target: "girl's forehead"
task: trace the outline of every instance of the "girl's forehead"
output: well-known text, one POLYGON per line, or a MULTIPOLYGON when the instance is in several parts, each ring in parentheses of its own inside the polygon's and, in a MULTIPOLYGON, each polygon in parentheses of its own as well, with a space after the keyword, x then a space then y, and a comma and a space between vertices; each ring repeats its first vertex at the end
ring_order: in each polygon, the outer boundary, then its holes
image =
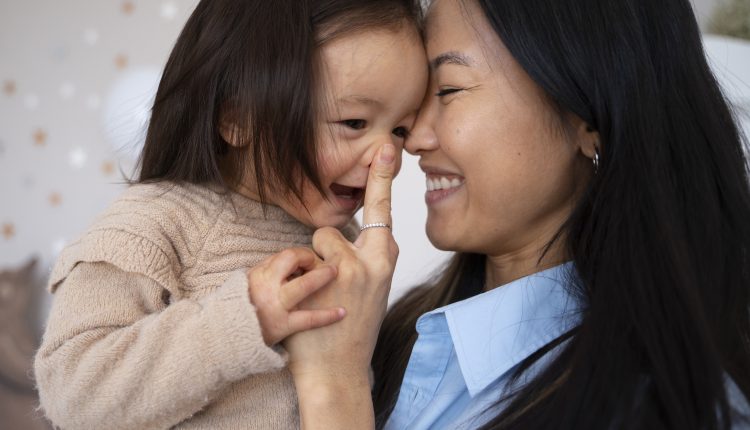
POLYGON ((365 108, 369 112, 410 112, 417 109, 424 93, 427 77, 427 62, 421 39, 416 35, 405 34, 409 29, 397 31, 381 31, 370 33, 358 33, 336 39, 322 48, 321 55, 324 76, 322 81, 324 102, 342 109, 352 108, 358 111, 365 108))
POLYGON ((409 30, 405 29, 397 32, 391 31, 360 32, 340 37, 325 45, 321 49, 321 57, 323 65, 323 70, 329 80, 340 82, 345 81, 357 81, 389 71, 398 71, 409 64, 414 59, 416 52, 416 60, 420 60, 419 51, 423 51, 423 46, 420 39, 416 35, 412 36, 408 35, 409 30))

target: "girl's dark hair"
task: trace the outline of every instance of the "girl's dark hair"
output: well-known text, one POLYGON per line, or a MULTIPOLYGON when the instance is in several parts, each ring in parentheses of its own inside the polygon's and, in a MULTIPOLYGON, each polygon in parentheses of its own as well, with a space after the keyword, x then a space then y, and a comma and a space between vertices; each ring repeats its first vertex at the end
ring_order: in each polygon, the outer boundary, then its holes
POLYGON ((167 62, 156 96, 141 158, 138 182, 162 181, 218 184, 230 187, 239 184, 247 170, 246 161, 250 158, 262 201, 267 191, 301 197, 302 180, 306 178, 322 192, 316 156, 316 118, 321 106, 318 95, 320 82, 318 49, 325 43, 339 36, 367 29, 396 29, 413 25, 416 35, 421 23, 421 9, 415 0, 202 0, 186 23, 167 62), (221 121, 235 123, 239 146, 228 145, 220 133, 221 121))
MULTIPOLYGON (((688 0, 476 0, 496 33, 521 66, 561 110, 574 113, 600 133, 601 165, 557 237, 562 240, 580 278, 566 287, 583 301, 583 320, 548 367, 515 393, 502 393, 509 405, 486 425, 485 429, 728 429, 736 417, 725 386, 730 377, 745 397, 750 397, 750 191, 741 135, 726 101, 707 65, 697 24, 688 0)), ((373 365, 376 376, 375 403, 381 425, 392 409, 416 333, 413 327, 419 314, 478 292, 476 275, 485 262, 475 256, 457 255, 435 287, 416 289, 393 307, 384 322, 373 365)), ((537 353, 521 364, 516 379, 541 355, 537 353)))

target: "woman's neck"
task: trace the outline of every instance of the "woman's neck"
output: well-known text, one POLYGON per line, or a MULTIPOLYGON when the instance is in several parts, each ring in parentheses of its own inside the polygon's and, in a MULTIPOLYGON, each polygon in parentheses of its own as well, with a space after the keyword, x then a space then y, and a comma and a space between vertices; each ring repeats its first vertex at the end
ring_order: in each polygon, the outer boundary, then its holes
POLYGON ((529 275, 560 265, 567 261, 562 245, 562 240, 558 239, 544 252, 545 246, 533 246, 513 252, 494 256, 487 254, 485 276, 485 292, 529 275))

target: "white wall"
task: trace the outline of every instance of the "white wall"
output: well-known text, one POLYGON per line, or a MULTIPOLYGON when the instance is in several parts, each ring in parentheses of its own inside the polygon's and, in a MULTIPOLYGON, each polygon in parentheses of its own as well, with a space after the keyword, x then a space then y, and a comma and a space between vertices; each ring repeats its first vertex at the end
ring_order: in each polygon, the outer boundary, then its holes
POLYGON ((696 18, 698 22, 702 29, 705 29, 709 21, 714 8, 724 0, 691 0, 696 18))
POLYGON ((31 255, 39 255, 47 266, 62 246, 81 232, 91 221, 122 189, 121 167, 129 172, 133 162, 127 151, 120 148, 122 136, 143 120, 136 111, 115 119, 111 118, 112 107, 130 105, 133 99, 154 90, 143 86, 143 70, 150 76, 158 74, 184 22, 197 0, 144 1, 46 0, 1 0, 0 6, 0 197, 0 267, 16 265, 31 255), (134 79, 135 83, 125 95, 116 91, 119 85, 134 79))
POLYGON ((724 92, 730 100, 734 108, 735 114, 738 119, 746 137, 746 143, 750 143, 747 139, 750 139, 750 42, 737 39, 707 34, 704 38, 704 46, 711 66, 724 92))

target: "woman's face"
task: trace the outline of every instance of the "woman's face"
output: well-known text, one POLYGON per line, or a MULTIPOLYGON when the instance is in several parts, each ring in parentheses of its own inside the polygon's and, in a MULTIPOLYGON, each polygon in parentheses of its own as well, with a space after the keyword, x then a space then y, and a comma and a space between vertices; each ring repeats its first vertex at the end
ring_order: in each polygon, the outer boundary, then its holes
MULTIPOLYGON (((270 203, 277 205, 305 224, 315 227, 330 226, 342 227, 347 224, 362 205, 370 164, 378 148, 387 142, 396 145, 398 168, 405 138, 411 130, 427 84, 428 70, 423 45, 416 31, 407 24, 400 30, 368 30, 339 37, 325 44, 321 49, 323 72, 321 109, 319 115, 317 139, 319 174, 326 198, 308 181, 303 182, 302 194, 304 206, 296 199, 286 196, 269 195, 270 203)), ((252 190, 254 184, 250 183, 244 188, 252 190)), ((247 175, 248 180, 254 182, 254 175, 247 175)))
POLYGON ((432 243, 440 249, 510 257, 528 255, 539 256, 538 251, 549 241, 569 215, 581 183, 592 171, 590 160, 583 155, 575 137, 580 121, 572 121, 573 135, 563 133, 556 112, 546 100, 544 94, 513 58, 493 31, 479 7, 470 1, 436 0, 429 11, 427 26, 427 53, 431 68, 430 84, 417 121, 405 149, 420 157, 420 165, 427 177, 426 201, 428 208, 427 233, 432 243))

